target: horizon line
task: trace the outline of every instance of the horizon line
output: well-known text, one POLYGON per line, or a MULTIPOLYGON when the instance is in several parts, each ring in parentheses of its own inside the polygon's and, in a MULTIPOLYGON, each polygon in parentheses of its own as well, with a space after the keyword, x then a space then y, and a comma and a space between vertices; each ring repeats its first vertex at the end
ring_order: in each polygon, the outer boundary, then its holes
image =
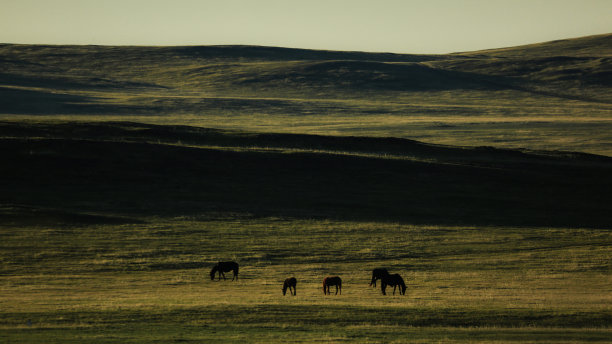
POLYGON ((241 43, 215 44, 182 44, 170 45, 162 44, 158 45, 142 44, 109 44, 87 43, 83 44, 69 43, 28 43, 0 42, 0 45, 56 46, 57 47, 64 46, 117 47, 165 48, 182 47, 244 47, 265 48, 280 49, 299 50, 320 51, 335 52, 358 53, 386 54, 397 55, 441 55, 458 54, 472 52, 496 50, 550 43, 569 40, 612 35, 612 31, 607 33, 596 34, 590 35, 564 38, 514 45, 480 49, 456 51, 444 53, 404 53, 388 51, 349 50, 338 50, 322 48, 308 48, 287 46, 248 44, 241 43))

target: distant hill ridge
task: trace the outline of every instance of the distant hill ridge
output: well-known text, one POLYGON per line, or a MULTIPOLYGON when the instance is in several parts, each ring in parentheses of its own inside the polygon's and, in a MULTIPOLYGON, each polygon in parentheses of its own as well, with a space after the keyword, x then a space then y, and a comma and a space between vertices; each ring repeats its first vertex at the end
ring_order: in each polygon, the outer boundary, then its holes
POLYGON ((444 55, 386 53, 372 52, 346 51, 318 50, 263 46, 241 45, 180 46, 115 46, 93 45, 40 45, 18 44, 0 44, 0 54, 4 55, 11 54, 29 54, 43 56, 49 54, 57 57, 61 55, 68 56, 76 54, 104 54, 108 55, 119 54, 130 56, 136 56, 142 54, 155 54, 160 57, 167 56, 175 56, 210 59, 237 59, 278 61, 321 60, 346 60, 392 62, 417 62, 444 59, 444 55))
MULTIPOLYGON (((166 47, 120 46, 29 45, 9 44, 0 45, 0 85, 37 86, 32 80, 42 80, 39 84, 45 85, 45 78, 64 80, 64 84, 84 85, 83 78, 88 77, 91 84, 111 84, 129 87, 153 86, 172 87, 192 84, 199 89, 213 87, 228 90, 243 86, 265 88, 335 87, 339 90, 424 90, 509 88, 530 89, 553 86, 549 94, 564 94, 578 87, 590 86, 607 88, 593 91, 593 99, 605 97, 612 78, 612 33, 515 47, 447 55, 422 55, 316 50, 239 45, 217 46, 184 46, 166 47), (547 83, 542 85, 518 85, 526 82, 547 83), (504 80, 498 77, 514 78, 504 80)), ((586 99, 585 93, 576 89, 575 93, 586 99)))
POLYGON ((95 45, 40 45, 0 43, 0 52, 4 53, 10 51, 28 53, 63 52, 67 54, 104 52, 109 54, 115 52, 134 53, 155 52, 165 54, 180 54, 211 58, 235 58, 285 60, 358 60, 388 62, 415 62, 433 60, 437 60, 465 55, 470 56, 476 55, 501 56, 591 56, 612 57, 612 33, 516 46, 483 50, 460 52, 449 54, 411 54, 353 51, 339 51, 248 45, 209 45, 177 46, 117 46, 95 45))
POLYGON ((147 121, 151 118, 164 122, 197 124, 202 126, 259 130, 361 135, 415 137, 431 142, 461 145, 484 145, 584 151, 609 155, 612 150, 605 135, 612 108, 612 33, 507 48, 441 55, 425 55, 336 51, 236 45, 220 46, 101 46, 0 44, 0 116, 114 116, 117 121, 132 116, 132 121, 147 121), (508 121, 503 130, 490 135, 480 129, 508 121), (534 131, 530 123, 543 120, 552 124, 534 131), (592 135, 594 126, 599 133, 597 138, 583 139, 592 135), (582 122, 583 131, 576 131, 576 121, 582 122), (428 125, 413 118, 430 121, 428 125), (515 133, 526 133, 518 139, 515 133))
POLYGON ((595 35, 576 38, 564 39, 532 44, 501 48, 455 53, 459 55, 483 55, 499 57, 532 57, 555 56, 571 56, 582 57, 587 56, 612 57, 612 33, 595 35))

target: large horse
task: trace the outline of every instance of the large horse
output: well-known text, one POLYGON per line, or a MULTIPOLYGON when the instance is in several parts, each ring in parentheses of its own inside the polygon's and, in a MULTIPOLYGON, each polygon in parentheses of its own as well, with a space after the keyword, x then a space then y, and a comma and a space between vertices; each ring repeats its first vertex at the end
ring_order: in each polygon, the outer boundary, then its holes
POLYGON ((374 268, 372 272, 372 278, 370 284, 370 286, 376 287, 376 282, 377 280, 389 275, 389 273, 387 269, 385 268, 374 268))
POLYGON ((286 293, 287 289, 289 289, 291 295, 295 296, 296 294, 296 287, 297 281, 295 277, 285 279, 282 290, 284 296, 286 293), (292 291, 293 288, 293 293, 292 291))
POLYGON ((386 276, 381 279, 381 290, 383 295, 386 295, 386 288, 388 285, 394 287, 393 291, 393 295, 395 295, 396 288, 399 286, 400 288, 400 294, 405 296, 406 286, 403 279, 402 278, 399 274, 392 274, 387 276, 386 276))
POLYGON ((328 294, 331 295, 330 288, 330 286, 335 286, 336 288, 336 295, 337 295, 339 291, 341 295, 342 282, 341 278, 337 276, 332 276, 334 277, 326 277, 323 281, 323 290, 324 294, 328 294))
POLYGON ((222 276, 224 280, 226 279, 224 273, 226 272, 233 271, 233 275, 232 282, 234 279, 238 280, 238 275, 239 267, 238 263, 231 261, 227 261, 229 262, 220 262, 214 265, 210 272, 211 281, 212 279, 213 281, 217 272, 219 273, 219 280, 220 280, 222 276))

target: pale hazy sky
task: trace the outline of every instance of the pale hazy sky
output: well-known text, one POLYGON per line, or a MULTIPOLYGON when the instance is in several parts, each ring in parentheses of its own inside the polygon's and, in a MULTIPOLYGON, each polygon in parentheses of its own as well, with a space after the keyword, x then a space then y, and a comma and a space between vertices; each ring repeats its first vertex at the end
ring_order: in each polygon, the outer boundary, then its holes
POLYGON ((369 1, 355 0, 168 0, 0 0, 0 42, 7 43, 134 45, 196 45, 241 44, 339 50, 380 51, 404 53, 444 53, 502 47, 612 32, 612 0, 373 0, 369 1))

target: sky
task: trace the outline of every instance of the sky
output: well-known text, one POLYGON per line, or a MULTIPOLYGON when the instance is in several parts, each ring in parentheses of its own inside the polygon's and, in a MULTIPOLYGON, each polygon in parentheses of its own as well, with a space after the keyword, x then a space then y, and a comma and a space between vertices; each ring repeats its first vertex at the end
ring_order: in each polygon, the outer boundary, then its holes
POLYGON ((446 53, 504 47, 598 34, 612 33, 612 0, 333 0, 169 0, 0 0, 0 43, 52 44, 141 45, 214 45, 241 44, 316 49, 413 53, 446 53))

